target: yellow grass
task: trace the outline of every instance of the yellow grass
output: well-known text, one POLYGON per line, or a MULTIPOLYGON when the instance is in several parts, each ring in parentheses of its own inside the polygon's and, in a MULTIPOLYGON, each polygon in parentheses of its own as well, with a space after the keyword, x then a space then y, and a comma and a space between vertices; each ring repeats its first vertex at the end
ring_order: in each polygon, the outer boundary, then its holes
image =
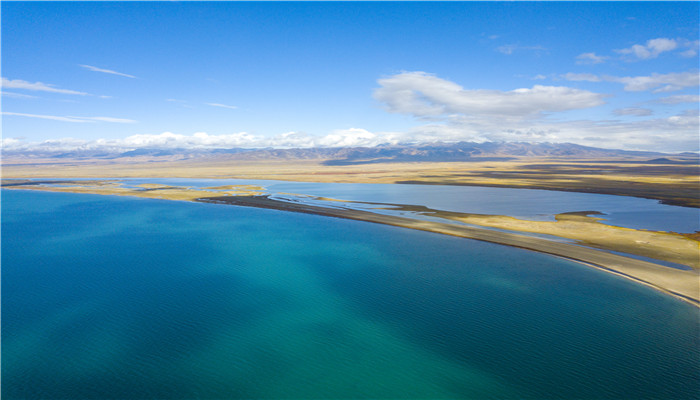
POLYGON ((390 183, 405 182, 431 184, 468 185, 565 190, 644 197, 666 201, 672 204, 700 207, 700 167, 696 165, 660 165, 646 163, 641 160, 632 163, 627 160, 577 160, 550 158, 521 158, 509 161, 479 161, 477 157, 470 162, 419 162, 375 163, 355 165, 326 165, 324 160, 243 160, 223 156, 216 158, 154 162, 145 159, 109 161, 99 160, 73 160, 55 165, 55 159, 39 160, 32 159, 6 160, 2 172, 4 178, 73 178, 138 177, 225 178, 349 183, 390 183))
POLYGON ((557 215, 557 221, 526 221, 507 216, 467 214, 459 215, 455 213, 445 218, 480 226, 516 231, 550 235, 575 240, 581 244, 598 248, 648 257, 689 266, 696 269, 700 269, 700 242, 677 233, 662 232, 632 229, 607 225, 599 223, 596 218, 573 216, 563 214, 557 215))

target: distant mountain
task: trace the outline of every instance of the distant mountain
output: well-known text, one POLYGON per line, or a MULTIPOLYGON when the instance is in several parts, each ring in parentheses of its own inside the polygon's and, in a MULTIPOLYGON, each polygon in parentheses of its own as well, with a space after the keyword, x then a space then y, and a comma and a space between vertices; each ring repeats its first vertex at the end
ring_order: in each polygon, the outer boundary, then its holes
POLYGON ((699 154, 693 153, 672 154, 644 151, 632 151, 596 148, 567 143, 485 142, 487 143, 459 142, 457 143, 438 143, 407 145, 385 145, 374 147, 344 147, 340 148, 246 149, 239 148, 223 149, 143 148, 125 150, 78 150, 62 152, 21 151, 3 152, 3 158, 8 159, 53 159, 135 161, 166 161, 191 159, 248 160, 320 160, 327 165, 343 165, 396 162, 440 162, 506 160, 518 157, 553 157, 586 159, 625 158, 635 159, 650 158, 649 162, 661 164, 686 163, 697 163, 699 154))

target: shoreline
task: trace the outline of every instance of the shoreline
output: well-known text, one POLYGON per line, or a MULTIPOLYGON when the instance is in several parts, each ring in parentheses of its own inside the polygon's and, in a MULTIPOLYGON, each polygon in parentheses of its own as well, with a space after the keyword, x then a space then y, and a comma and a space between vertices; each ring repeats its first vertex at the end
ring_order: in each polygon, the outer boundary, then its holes
POLYGON ((224 204, 302 213, 375 223, 436 233, 505 245, 560 257, 582 263, 604 271, 612 273, 645 285, 700 307, 700 293, 699 276, 696 271, 676 269, 603 251, 566 243, 554 242, 540 238, 446 223, 442 223, 374 213, 360 210, 329 208, 297 203, 290 203, 271 199, 267 196, 217 196, 194 199, 194 201, 206 203, 224 204))

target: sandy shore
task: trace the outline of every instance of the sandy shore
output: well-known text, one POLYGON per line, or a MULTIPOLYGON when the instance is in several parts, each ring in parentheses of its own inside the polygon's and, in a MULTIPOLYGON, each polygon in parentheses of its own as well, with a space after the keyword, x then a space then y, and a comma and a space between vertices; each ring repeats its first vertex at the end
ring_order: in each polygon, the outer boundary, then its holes
POLYGON ((380 214, 359 210, 320 207, 306 204, 277 201, 264 196, 223 196, 196 199, 201 202, 218 203, 305 213, 384 224, 501 244, 536 251, 582 262, 636 281, 673 295, 700 307, 700 276, 696 270, 681 270, 576 245, 556 242, 540 238, 446 223, 442 223, 380 214))

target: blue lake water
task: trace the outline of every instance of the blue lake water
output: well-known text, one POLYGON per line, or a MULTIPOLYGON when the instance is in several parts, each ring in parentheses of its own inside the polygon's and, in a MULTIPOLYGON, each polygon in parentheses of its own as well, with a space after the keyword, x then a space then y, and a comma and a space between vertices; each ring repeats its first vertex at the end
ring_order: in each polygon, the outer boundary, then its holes
POLYGON ((554 257, 498 245, 380 225, 310 215, 218 205, 107 196, 2 190, 2 399, 74 399, 393 398, 552 399, 692 399, 700 397, 700 326, 696 307, 614 275, 554 257))
POLYGON ((597 211, 602 213, 603 223, 630 228, 689 233, 700 231, 700 209, 662 204, 655 200, 631 197, 571 192, 525 189, 438 185, 380 184, 357 184, 294 182, 266 180, 204 179, 174 179, 170 178, 150 179, 125 179, 133 184, 159 182, 165 184, 200 187, 234 184, 254 184, 262 186, 272 193, 292 193, 335 198, 343 200, 402 204, 421 205, 440 210, 481 214, 509 215, 514 217, 535 220, 554 220, 554 215, 559 213, 585 211, 597 211))

